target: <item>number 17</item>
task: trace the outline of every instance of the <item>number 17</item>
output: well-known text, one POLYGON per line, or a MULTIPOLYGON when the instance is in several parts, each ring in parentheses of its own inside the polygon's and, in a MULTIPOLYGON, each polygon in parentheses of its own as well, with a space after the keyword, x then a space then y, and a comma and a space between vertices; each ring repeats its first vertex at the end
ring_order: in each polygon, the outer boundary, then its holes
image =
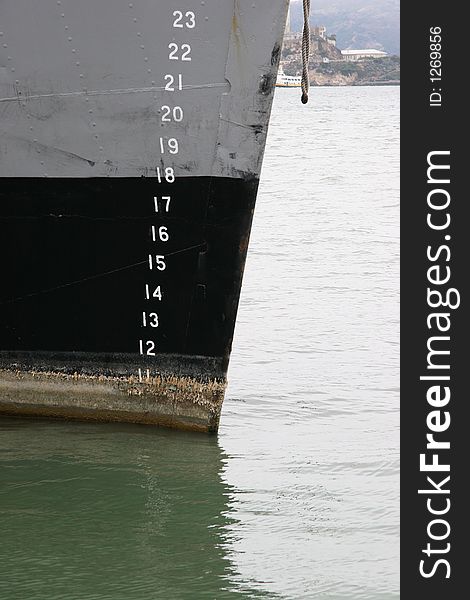
MULTIPOLYGON (((162 196, 161 199, 162 201, 166 202, 165 207, 165 212, 169 212, 170 203, 171 201, 171 197, 167 196, 162 196)), ((154 195, 154 200, 155 212, 157 213, 159 212, 158 197, 154 195)))

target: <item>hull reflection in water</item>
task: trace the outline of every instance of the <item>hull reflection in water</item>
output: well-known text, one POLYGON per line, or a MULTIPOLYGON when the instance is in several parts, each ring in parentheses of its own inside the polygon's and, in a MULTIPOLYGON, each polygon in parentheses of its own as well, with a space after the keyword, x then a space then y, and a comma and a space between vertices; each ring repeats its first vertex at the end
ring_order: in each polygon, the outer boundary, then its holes
MULTIPOLYGON (((240 583, 233 583, 238 577, 226 553, 228 528, 231 524, 229 504, 231 490, 221 479, 224 457, 215 438, 125 425, 104 426, 97 424, 75 424, 0 420, 0 514, 2 525, 2 541, 0 547, 0 597, 11 600, 29 598, 74 598, 126 600, 149 598, 179 599, 240 597, 240 583)), ((245 588, 248 597, 263 597, 262 593, 245 588)))

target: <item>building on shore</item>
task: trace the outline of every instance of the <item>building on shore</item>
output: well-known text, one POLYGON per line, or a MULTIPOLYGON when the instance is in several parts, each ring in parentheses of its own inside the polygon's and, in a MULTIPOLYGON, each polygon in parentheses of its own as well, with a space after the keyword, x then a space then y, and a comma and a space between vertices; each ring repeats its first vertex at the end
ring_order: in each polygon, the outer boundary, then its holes
POLYGON ((360 61, 365 59, 378 58, 383 58, 389 55, 386 52, 375 49, 349 49, 340 51, 344 60, 354 62, 360 61))
POLYGON ((326 32, 326 27, 324 26, 314 26, 312 30, 312 35, 319 37, 326 40, 327 37, 326 32))

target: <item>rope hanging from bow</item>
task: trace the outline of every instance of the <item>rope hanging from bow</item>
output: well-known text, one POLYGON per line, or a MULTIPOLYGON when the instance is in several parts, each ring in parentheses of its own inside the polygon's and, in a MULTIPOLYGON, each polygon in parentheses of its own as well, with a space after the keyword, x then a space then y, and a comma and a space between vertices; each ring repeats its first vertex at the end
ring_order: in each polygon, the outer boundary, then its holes
POLYGON ((303 15, 304 17, 302 43, 302 73, 301 84, 302 94, 301 101, 304 105, 308 102, 309 96, 309 75, 308 71, 310 46, 310 29, 309 25, 310 7, 310 0, 303 0, 303 15))

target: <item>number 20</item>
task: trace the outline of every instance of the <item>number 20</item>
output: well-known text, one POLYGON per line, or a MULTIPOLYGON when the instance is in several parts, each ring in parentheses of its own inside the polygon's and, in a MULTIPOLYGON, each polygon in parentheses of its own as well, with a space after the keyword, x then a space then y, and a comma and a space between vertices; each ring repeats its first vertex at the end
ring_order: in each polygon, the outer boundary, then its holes
POLYGON ((167 105, 163 105, 161 108, 162 113, 161 120, 163 122, 171 122, 172 120, 176 122, 180 122, 184 119, 184 114, 183 110, 180 106, 176 106, 172 109, 167 105))

